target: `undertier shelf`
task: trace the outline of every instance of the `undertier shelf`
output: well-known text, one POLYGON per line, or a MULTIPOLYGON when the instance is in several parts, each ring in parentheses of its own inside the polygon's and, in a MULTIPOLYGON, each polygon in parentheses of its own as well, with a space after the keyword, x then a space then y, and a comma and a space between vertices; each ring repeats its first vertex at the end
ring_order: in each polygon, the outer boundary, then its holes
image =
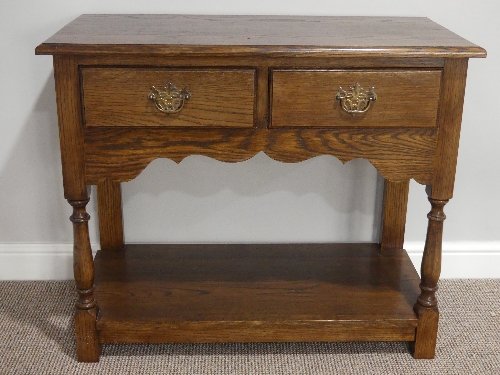
POLYGON ((348 244, 294 244, 126 245, 123 250, 100 250, 95 257, 96 284, 95 296, 100 309, 97 322, 100 341, 104 343, 230 342, 391 341, 414 341, 417 322, 413 307, 419 293, 419 278, 405 250, 381 250, 378 244, 352 243, 348 244))

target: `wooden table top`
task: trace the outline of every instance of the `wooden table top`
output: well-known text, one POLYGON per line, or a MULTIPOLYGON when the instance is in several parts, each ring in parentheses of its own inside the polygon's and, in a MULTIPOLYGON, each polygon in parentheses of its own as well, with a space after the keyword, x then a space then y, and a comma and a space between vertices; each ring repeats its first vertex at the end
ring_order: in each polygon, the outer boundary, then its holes
POLYGON ((182 53, 203 54, 243 54, 254 53, 287 55, 308 54, 340 56, 443 57, 486 57, 485 50, 426 18, 390 17, 332 17, 278 16, 142 15, 81 15, 35 49, 37 54, 100 53, 119 53, 176 54, 182 53))

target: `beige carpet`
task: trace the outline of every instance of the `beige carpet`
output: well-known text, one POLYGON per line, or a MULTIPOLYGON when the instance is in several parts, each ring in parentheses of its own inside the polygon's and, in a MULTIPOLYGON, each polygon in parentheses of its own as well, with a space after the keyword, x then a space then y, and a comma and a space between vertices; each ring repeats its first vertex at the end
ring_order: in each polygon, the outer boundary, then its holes
POLYGON ((229 375, 246 374, 432 374, 500 374, 500 280, 443 280, 440 285, 440 301, 441 321, 436 358, 432 360, 414 360, 409 353, 405 343, 334 343, 244 344, 105 345, 99 364, 82 364, 76 362, 72 325, 74 300, 73 283, 69 281, 59 282, 18 282, 8 281, 0 282, 0 374, 176 374, 225 374, 229 375))

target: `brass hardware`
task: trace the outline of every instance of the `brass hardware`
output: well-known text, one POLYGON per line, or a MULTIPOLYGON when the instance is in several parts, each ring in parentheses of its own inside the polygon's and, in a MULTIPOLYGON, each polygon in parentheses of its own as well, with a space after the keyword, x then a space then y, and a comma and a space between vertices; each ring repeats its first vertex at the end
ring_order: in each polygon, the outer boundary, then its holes
POLYGON ((154 102, 157 109, 165 113, 176 113, 180 112, 183 108, 185 101, 190 99, 191 95, 187 90, 187 86, 182 89, 183 90, 179 90, 170 82, 166 83, 168 84, 159 89, 155 88, 155 86, 152 86, 148 98, 154 102))
POLYGON ((364 113, 369 109, 371 102, 376 101, 377 97, 376 93, 374 91, 374 87, 372 87, 367 91, 364 90, 358 82, 356 82, 353 87, 350 87, 350 91, 346 91, 339 87, 339 91, 336 95, 335 99, 340 101, 340 104, 343 110, 350 114, 354 115, 364 113))

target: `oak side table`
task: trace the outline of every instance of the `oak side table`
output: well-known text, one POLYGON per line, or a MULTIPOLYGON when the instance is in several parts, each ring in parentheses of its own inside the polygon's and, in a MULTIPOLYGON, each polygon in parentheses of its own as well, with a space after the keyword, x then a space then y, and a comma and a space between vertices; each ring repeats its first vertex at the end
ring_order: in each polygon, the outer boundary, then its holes
POLYGON ((74 274, 78 296, 75 320, 78 361, 98 362, 101 343, 340 341, 409 341, 415 358, 434 358, 438 325, 437 287, 440 271, 444 205, 452 198, 468 58, 486 56, 486 51, 425 18, 138 15, 82 15, 35 49, 37 54, 53 54, 65 199, 73 206, 74 250, 74 274), (262 151, 281 162, 299 162, 318 155, 332 155, 344 162, 357 158, 368 159, 385 179, 381 243, 318 244, 128 245, 124 243, 120 183, 134 179, 154 158, 169 158, 177 162, 194 153, 226 162, 241 162, 262 151), (425 185, 431 206, 420 280, 403 246, 409 179, 425 185), (87 206, 90 185, 96 185, 101 249, 93 260, 89 239, 87 206))

